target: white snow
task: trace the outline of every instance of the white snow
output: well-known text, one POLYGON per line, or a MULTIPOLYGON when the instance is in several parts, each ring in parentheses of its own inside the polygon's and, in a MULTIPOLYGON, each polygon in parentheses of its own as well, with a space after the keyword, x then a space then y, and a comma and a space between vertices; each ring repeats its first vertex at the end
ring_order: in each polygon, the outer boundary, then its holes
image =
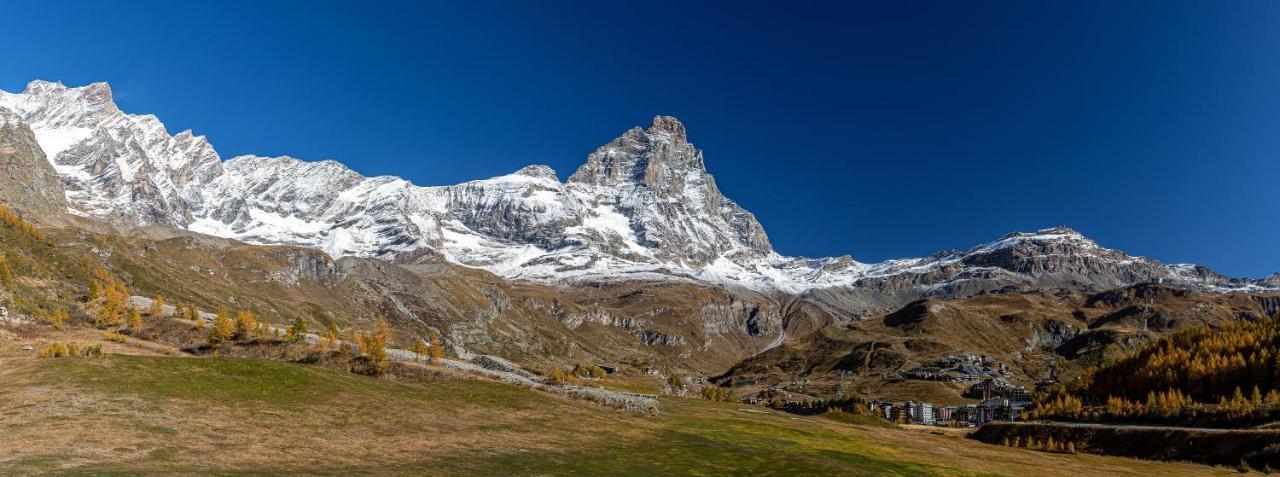
POLYGON ((93 135, 94 130, 86 127, 68 127, 55 129, 38 128, 33 130, 37 140, 50 162, 60 153, 81 142, 93 135))
MULTIPOLYGON (((643 279, 708 281, 767 291, 800 292, 815 288, 853 286, 863 279, 929 273, 948 267, 963 267, 949 280, 968 280, 966 273, 1013 273, 965 264, 966 258, 1026 245, 1060 244, 1121 265, 1147 260, 1105 249, 1070 229, 1061 227, 1011 235, 960 253, 863 264, 848 258, 786 257, 773 251, 753 218, 719 193, 703 166, 701 152, 669 130, 635 128, 593 153, 578 174, 563 182, 546 166, 530 166, 511 174, 449 186, 420 187, 398 177, 365 177, 335 161, 308 162, 289 157, 241 156, 223 162, 206 138, 185 130, 171 137, 155 115, 129 115, 116 109, 105 83, 69 89, 59 83, 34 81, 23 94, 0 92, 0 104, 25 120, 68 187, 69 211, 81 215, 142 224, 159 214, 163 223, 197 232, 256 243, 284 243, 316 247, 332 255, 378 257, 422 247, 437 247, 446 259, 515 279, 549 282, 643 279), (648 163, 659 150, 669 155, 669 163, 648 163), (652 185, 637 176, 654 173, 663 181, 652 185), (100 167, 99 157, 110 157, 110 167, 100 167)), ((1167 278, 1186 281, 1200 280, 1192 266, 1178 264, 1167 268, 1167 278)), ((1224 289, 1248 289, 1257 285, 1231 283, 1224 289)))

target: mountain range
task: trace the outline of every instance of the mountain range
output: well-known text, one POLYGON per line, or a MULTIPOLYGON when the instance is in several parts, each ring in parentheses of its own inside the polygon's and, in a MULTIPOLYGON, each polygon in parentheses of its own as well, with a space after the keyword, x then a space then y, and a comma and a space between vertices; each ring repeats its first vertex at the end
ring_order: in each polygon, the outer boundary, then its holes
POLYGON ((456 264, 483 269, 510 280, 552 284, 584 284, 633 280, 702 282, 758 292, 805 296, 855 318, 863 311, 894 307, 922 296, 957 297, 1012 287, 1107 289, 1152 281, 1204 291, 1256 291, 1280 288, 1280 273, 1264 279, 1228 278, 1196 264, 1167 264, 1104 247, 1065 226, 1014 234, 961 251, 947 251, 924 257, 863 264, 848 256, 818 258, 788 257, 775 252, 765 231, 753 215, 722 194, 704 164, 702 151, 689 142, 685 126, 672 116, 656 116, 647 128, 636 127, 596 149, 566 181, 548 166, 532 165, 507 175, 448 186, 419 186, 393 176, 366 177, 335 161, 308 162, 290 157, 241 156, 223 160, 206 138, 185 130, 171 135, 157 116, 130 114, 119 109, 106 82, 76 88, 37 79, 19 93, 0 92, 0 154, 13 185, 5 187, 6 199, 39 212, 60 210, 129 227, 159 225, 257 244, 290 244, 320 249, 333 257, 368 257, 389 259, 430 249, 456 264))

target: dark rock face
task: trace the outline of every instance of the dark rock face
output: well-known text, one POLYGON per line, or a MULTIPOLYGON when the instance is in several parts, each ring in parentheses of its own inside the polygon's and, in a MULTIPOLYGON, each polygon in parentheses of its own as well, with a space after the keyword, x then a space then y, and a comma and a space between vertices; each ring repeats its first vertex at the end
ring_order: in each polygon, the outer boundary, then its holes
POLYGON ((0 172, 0 200, 23 211, 39 215, 51 216, 64 213, 66 209, 65 195, 58 174, 47 159, 29 126, 10 110, 0 107, 0 172))

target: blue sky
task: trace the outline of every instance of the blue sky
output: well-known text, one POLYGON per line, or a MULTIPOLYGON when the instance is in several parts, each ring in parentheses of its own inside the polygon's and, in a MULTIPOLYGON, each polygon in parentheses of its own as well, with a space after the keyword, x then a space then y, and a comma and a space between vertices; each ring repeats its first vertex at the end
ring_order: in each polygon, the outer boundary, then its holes
POLYGON ((867 262, 971 246, 1012 231, 1067 224, 1106 245, 1169 262, 1197 262, 1235 276, 1264 276, 1280 268, 1280 2, 889 2, 883 3, 543 2, 205 2, 74 2, 9 4, 0 18, 0 89, 15 91, 36 77, 74 85, 107 80, 125 111, 156 114, 175 132, 186 128, 208 136, 224 157, 250 153, 340 160, 365 175, 396 174, 426 186, 501 175, 533 163, 548 164, 566 178, 595 147, 660 113, 682 118, 723 191, 759 217, 780 253, 812 256, 848 254, 867 262))

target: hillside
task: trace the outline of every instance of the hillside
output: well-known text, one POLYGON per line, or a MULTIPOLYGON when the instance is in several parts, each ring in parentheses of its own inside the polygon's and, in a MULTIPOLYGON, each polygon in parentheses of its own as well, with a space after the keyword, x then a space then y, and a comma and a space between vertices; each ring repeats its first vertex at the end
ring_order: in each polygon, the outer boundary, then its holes
POLYGON ((1276 366, 1280 349, 1280 319, 1269 317, 1188 328, 1150 343, 1130 355, 1089 370, 1062 389, 1037 403, 1036 415, 1052 419, 1121 422, 1154 422, 1169 425, 1189 425, 1239 428, 1273 424, 1280 419, 1280 366, 1276 366))
MULTIPOLYGON (((1186 330, 1227 326, 1239 320, 1259 320, 1280 316, 1280 295, 1273 293, 1241 294, 1204 293, 1157 285, 1139 285, 1100 293, 1030 291, 986 294, 959 300, 922 299, 895 311, 868 320, 828 328, 747 359, 718 378, 718 382, 754 383, 746 386, 749 391, 776 385, 800 394, 831 395, 841 370, 849 373, 849 387, 870 396, 897 400, 928 399, 943 402, 961 401, 962 383, 908 379, 901 374, 949 355, 968 353, 992 357, 1005 365, 1013 382, 1031 387, 1040 382, 1069 382, 1089 367, 1122 359, 1148 343, 1186 330), (808 380, 802 390, 796 383, 808 380)), ((1116 373, 1123 382, 1129 375, 1127 370, 1116 373)))
POLYGON ((963 439, 889 429, 853 426, 820 418, 800 420, 766 411, 701 401, 663 399, 661 416, 652 418, 609 412, 593 405, 560 399, 503 384, 453 379, 397 382, 296 365, 241 359, 112 356, 105 358, 38 359, 19 353, 8 339, 0 342, 0 411, 9 423, 0 442, 8 450, 0 460, 3 473, 71 475, 97 474, 348 475, 414 474, 451 475, 617 475, 726 474, 763 473, 773 475, 1076 475, 1089 472, 1107 475, 1217 475, 1207 467, 1085 456, 1067 457, 984 445, 963 439))

